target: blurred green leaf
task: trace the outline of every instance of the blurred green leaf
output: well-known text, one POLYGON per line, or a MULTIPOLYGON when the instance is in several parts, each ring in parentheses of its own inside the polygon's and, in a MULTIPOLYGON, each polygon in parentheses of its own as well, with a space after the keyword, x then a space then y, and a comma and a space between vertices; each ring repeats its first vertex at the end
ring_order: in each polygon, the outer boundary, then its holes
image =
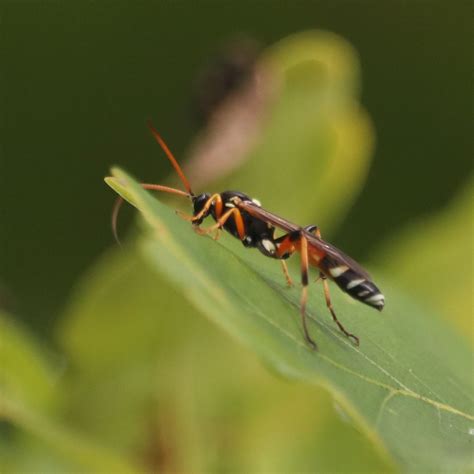
POLYGON ((398 233, 378 251, 374 255, 374 261, 378 262, 387 274, 409 293, 424 300, 430 306, 443 314, 445 318, 455 323, 460 333, 474 344, 473 303, 474 275, 472 266, 473 262, 473 200, 474 183, 472 177, 449 206, 437 215, 424 217, 398 233))
POLYGON ((196 307, 239 340, 254 350, 275 369, 286 376, 325 386, 383 456, 396 460, 406 471, 462 472, 471 461, 472 428, 474 424, 471 367, 472 354, 463 342, 430 313, 401 293, 387 280, 377 279, 386 295, 387 305, 383 316, 339 293, 334 291, 333 300, 341 318, 352 331, 361 337, 361 347, 356 348, 336 330, 329 318, 320 292, 312 291, 307 312, 311 320, 310 329, 319 346, 319 352, 310 351, 302 338, 298 312, 299 290, 286 288, 277 265, 254 252, 244 251, 239 243, 224 237, 218 243, 194 235, 186 224, 142 190, 140 186, 121 172, 115 171, 116 180, 107 180, 118 192, 123 192, 125 182, 127 192, 148 222, 151 233, 141 239, 141 248, 156 270, 170 279, 196 307))
POLYGON ((0 313, 0 421, 6 422, 0 429, 0 456, 2 460, 2 467, 8 467, 8 472, 21 472, 32 467, 45 469, 49 472, 60 464, 70 469, 86 469, 90 472, 137 472, 113 454, 68 428, 59 421, 57 415, 58 403, 62 398, 62 394, 58 392, 59 372, 37 342, 24 331, 15 325, 12 319, 0 313))
MULTIPOLYGON (((246 161, 228 177, 207 185, 210 190, 238 189, 260 199, 268 209, 276 209, 291 220, 307 224, 316 223, 330 232, 343 217, 364 183, 370 164, 373 148, 374 134, 370 118, 358 101, 360 71, 357 54, 350 44, 340 37, 328 32, 315 30, 293 35, 277 43, 265 51, 258 65, 264 73, 261 88, 276 89, 275 98, 262 117, 262 128, 252 152, 248 154, 246 161)), ((226 120, 246 120, 237 115, 226 114, 226 120)), ((219 157, 220 161, 232 159, 232 150, 227 150, 228 156, 219 157)), ((255 133, 251 130, 241 131, 240 135, 255 133)), ((216 162, 213 167, 222 166, 216 162)), ((196 171, 191 168, 190 174, 196 171)))
POLYGON ((139 451, 146 444, 154 423, 157 390, 175 369, 173 358, 175 345, 184 337, 191 338, 196 329, 193 318, 184 324, 180 315, 192 313, 192 306, 165 280, 158 280, 154 272, 129 247, 123 247, 120 251, 107 254, 84 278, 72 297, 72 301, 57 332, 59 343, 70 358, 73 369, 70 373, 64 386, 69 398, 68 414, 71 421, 131 455, 145 455, 139 451), (166 361, 165 375, 160 373, 157 362, 160 358, 166 361))
POLYGON ((63 465, 69 470, 87 470, 87 472, 97 472, 132 473, 137 471, 136 467, 129 464, 114 452, 100 446, 98 440, 93 440, 84 433, 80 434, 54 419, 51 415, 47 417, 17 404, 12 400, 5 398, 1 402, 1 416, 23 431, 26 436, 19 436, 17 442, 13 445, 24 447, 17 452, 5 452, 5 458, 10 466, 11 472, 22 472, 20 466, 33 465, 41 459, 47 464, 42 467, 49 471, 52 466, 63 465), (37 447, 38 451, 34 458, 29 451, 30 447, 37 447), (26 451, 29 455, 25 456, 26 451))
POLYGON ((0 311, 0 395, 3 399, 8 397, 38 410, 46 411, 55 401, 55 385, 58 375, 49 357, 40 346, 38 342, 25 331, 16 326, 12 319, 0 311))

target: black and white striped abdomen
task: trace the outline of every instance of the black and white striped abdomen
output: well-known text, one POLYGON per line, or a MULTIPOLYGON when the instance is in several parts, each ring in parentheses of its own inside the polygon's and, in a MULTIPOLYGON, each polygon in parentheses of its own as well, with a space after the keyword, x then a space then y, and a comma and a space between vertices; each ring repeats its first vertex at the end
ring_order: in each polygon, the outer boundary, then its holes
POLYGON ((344 264, 329 267, 326 271, 336 284, 345 292, 354 298, 379 310, 383 309, 385 301, 384 296, 377 287, 377 286, 361 274, 344 264))

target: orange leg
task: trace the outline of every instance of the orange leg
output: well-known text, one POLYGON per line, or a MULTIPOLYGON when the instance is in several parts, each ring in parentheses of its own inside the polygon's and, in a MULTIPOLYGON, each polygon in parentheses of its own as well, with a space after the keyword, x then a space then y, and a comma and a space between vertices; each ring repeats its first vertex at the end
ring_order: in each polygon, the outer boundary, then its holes
POLYGON ((284 259, 288 258, 291 255, 296 251, 294 238, 292 238, 291 234, 286 234, 275 240, 277 246, 276 257, 279 258, 281 263, 283 272, 288 286, 292 286, 293 284, 292 280, 287 267, 286 263, 284 259))
MULTIPOLYGON (((314 234, 319 238, 321 238, 321 233, 319 227, 317 227, 311 231, 314 234)), ((319 276, 316 278, 315 282, 316 284, 319 280, 324 278, 324 275, 320 272, 319 276)))
POLYGON ((318 347, 311 337, 307 325, 306 307, 307 301, 308 273, 309 266, 308 245, 306 237, 300 232, 296 231, 283 236, 277 239, 277 257, 284 258, 296 251, 296 244, 299 242, 301 258, 301 273, 302 289, 300 303, 300 310, 302 325, 306 341, 315 351, 318 347))
POLYGON ((184 220, 189 221, 187 222, 191 222, 194 220, 194 216, 178 210, 175 210, 176 214, 184 220))
MULTIPOLYGON (((333 319, 336 323, 341 331, 349 338, 352 338, 356 345, 359 346, 359 338, 356 336, 348 332, 337 318, 336 314, 333 308, 330 295, 329 287, 326 276, 321 271, 316 281, 322 280, 326 304, 331 314, 333 319)), ((320 228, 316 227, 310 231, 314 234, 319 238, 321 238, 320 228)))
POLYGON ((312 234, 316 235, 316 237, 321 238, 321 233, 319 227, 315 225, 305 226, 304 230, 312 234))
POLYGON ((336 314, 332 306, 330 297, 329 286, 327 280, 325 276, 321 274, 323 282, 324 293, 325 295, 326 304, 332 316, 334 321, 335 321, 339 328, 348 338, 352 338, 355 344, 359 347, 359 338, 353 334, 349 333, 340 322, 337 318, 336 314))
POLYGON ((287 284, 289 287, 293 286, 293 282, 289 273, 287 265, 285 261, 286 260, 280 260, 283 272, 284 273, 287 284))
POLYGON ((309 260, 308 257, 308 245, 306 237, 302 234, 300 237, 301 267, 301 277, 303 286, 301 295, 300 308, 302 323, 303 328, 306 340, 312 348, 316 350, 317 346, 313 339, 311 337, 307 325, 306 307, 307 301, 308 275, 309 260))
POLYGON ((216 204, 216 214, 219 215, 222 211, 222 200, 220 194, 216 193, 209 198, 204 206, 200 212, 196 215, 191 215, 184 213, 180 211, 175 211, 179 216, 185 220, 192 222, 198 221, 200 219, 208 212, 213 202, 217 203, 216 204))
POLYGON ((217 223, 205 229, 200 229, 196 231, 202 235, 211 233, 214 231, 218 231, 232 215, 235 221, 238 233, 241 240, 245 239, 245 228, 242 216, 238 208, 231 208, 226 212, 218 219, 217 223))

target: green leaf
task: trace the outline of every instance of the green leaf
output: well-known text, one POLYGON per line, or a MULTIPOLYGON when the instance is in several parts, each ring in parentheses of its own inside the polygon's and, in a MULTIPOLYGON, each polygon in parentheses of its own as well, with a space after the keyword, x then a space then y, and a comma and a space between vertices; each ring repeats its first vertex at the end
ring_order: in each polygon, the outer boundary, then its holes
POLYGON ((340 318, 350 330, 361 337, 361 347, 355 347, 337 331, 329 317, 320 291, 315 286, 310 293, 308 309, 311 333, 318 343, 319 352, 310 350, 302 337, 299 314, 299 290, 286 288, 277 263, 245 249, 227 235, 217 242, 194 235, 187 224, 141 189, 140 185, 116 169, 114 175, 118 179, 107 182, 119 192, 126 190, 133 203, 141 210, 150 230, 140 241, 141 248, 153 267, 172 281, 195 306, 234 337, 252 349, 269 364, 283 375, 326 387, 355 423, 369 438, 378 451, 388 459, 393 459, 406 471, 463 472, 471 461, 472 430, 474 426, 473 403, 472 354, 463 342, 432 314, 401 293, 388 279, 376 278, 386 296, 386 308, 382 314, 349 299, 338 291, 333 291, 333 301, 340 318))
POLYGON ((62 390, 69 394, 68 418, 108 444, 133 453, 150 453, 145 462, 155 461, 153 471, 161 471, 172 465, 176 472, 300 472, 317 470, 321 472, 389 472, 389 466, 377 455, 369 441, 340 415, 327 392, 321 388, 288 382, 266 370, 252 352, 226 337, 213 323, 202 317, 165 278, 159 275, 137 254, 135 246, 126 246, 108 253, 86 274, 75 292, 58 334, 62 346, 75 367, 62 390), (344 450, 345 457, 338 456, 336 450, 344 450), (298 433, 297 437, 289 439, 288 433, 298 433))

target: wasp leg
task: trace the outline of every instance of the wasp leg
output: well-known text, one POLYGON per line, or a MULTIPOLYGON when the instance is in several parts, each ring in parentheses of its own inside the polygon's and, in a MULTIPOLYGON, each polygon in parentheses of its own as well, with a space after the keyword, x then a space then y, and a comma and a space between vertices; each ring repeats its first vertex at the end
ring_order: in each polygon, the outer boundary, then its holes
POLYGON ((191 222, 195 220, 193 215, 188 214, 178 210, 175 210, 176 214, 183 219, 189 222, 191 222))
POLYGON ((303 328, 306 340, 313 349, 317 350, 317 345, 311 337, 307 325, 306 307, 307 299, 308 277, 308 268, 309 264, 308 253, 308 246, 306 237, 300 234, 301 264, 301 277, 303 286, 301 295, 300 308, 302 323, 303 328))
MULTIPOLYGON (((336 314, 333 308, 330 296, 329 286, 328 284, 326 275, 323 273, 321 271, 316 281, 322 280, 326 303, 334 321, 335 321, 339 328, 348 338, 352 338, 356 345, 359 346, 359 338, 353 334, 349 333, 340 322, 337 318, 336 314)), ((321 238, 321 233, 319 227, 313 225, 305 227, 305 230, 317 236, 315 237, 321 238)))
MULTIPOLYGON (((276 258, 280 258, 282 262, 296 251, 298 246, 301 254, 301 272, 302 290, 300 304, 300 309, 302 324, 306 341, 313 349, 317 350, 317 345, 311 337, 307 325, 306 307, 307 301, 308 273, 309 265, 308 246, 308 242, 301 229, 284 235, 275 240, 275 244, 277 245, 276 258)), ((286 273, 284 269, 285 275, 286 277, 286 273)))
MULTIPOLYGON (((306 231, 315 235, 317 236, 315 237, 321 238, 321 233, 319 227, 315 225, 309 225, 304 228, 306 231)), ((314 282, 316 283, 323 278, 324 278, 324 274, 322 274, 321 271, 319 275, 314 282)))
POLYGON ((239 237, 242 241, 245 237, 245 227, 243 219, 240 210, 237 208, 231 208, 226 212, 218 219, 217 223, 205 229, 199 229, 198 233, 203 234, 208 234, 220 229, 231 216, 233 216, 235 221, 239 237))
POLYGON ((184 213, 180 211, 176 211, 176 214, 185 220, 192 222, 198 221, 205 216, 208 212, 214 201, 216 205, 217 216, 219 215, 222 209, 222 199, 220 195, 216 193, 209 198, 199 213, 195 215, 191 215, 184 213))
MULTIPOLYGON (((274 240, 277 249, 275 258, 279 258, 281 263, 283 272, 288 286, 293 286, 293 282, 289 273, 285 260, 290 256, 296 251, 295 244, 295 237, 293 233, 288 233, 274 240)), ((297 233, 297 237, 299 237, 299 233, 297 233)))
POLYGON ((319 227, 315 225, 309 225, 304 228, 304 230, 315 235, 319 238, 321 238, 321 233, 319 227))
POLYGON ((287 284, 289 287, 293 286, 293 282, 289 273, 287 265, 285 261, 286 260, 280 260, 282 268, 287 284))
POLYGON ((216 242, 219 239, 221 234, 222 230, 221 228, 218 228, 215 233, 213 238, 216 242))
POLYGON ((353 334, 348 332, 337 318, 336 314, 333 308, 330 297, 329 287, 326 276, 321 273, 321 277, 323 281, 323 285, 326 303, 327 306, 331 314, 333 319, 336 323, 341 331, 345 334, 346 337, 353 340, 356 345, 359 346, 359 338, 353 334))

